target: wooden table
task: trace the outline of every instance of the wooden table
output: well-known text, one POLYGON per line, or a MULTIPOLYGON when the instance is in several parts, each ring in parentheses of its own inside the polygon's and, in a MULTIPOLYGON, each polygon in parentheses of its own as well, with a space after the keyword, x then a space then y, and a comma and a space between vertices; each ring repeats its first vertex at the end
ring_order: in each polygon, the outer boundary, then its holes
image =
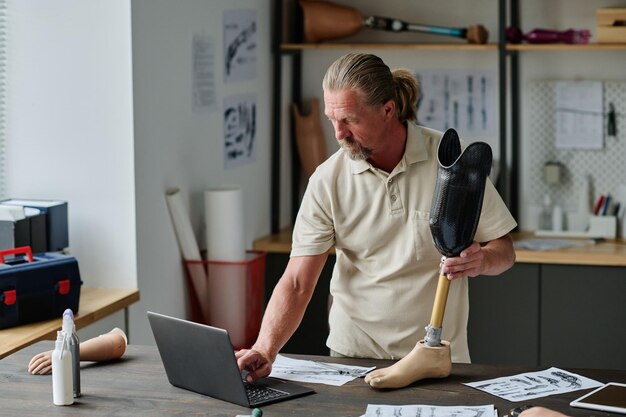
MULTIPOLYGON (((81 369, 82 396, 71 406, 53 406, 51 376, 35 376, 27 373, 27 363, 34 354, 52 348, 53 341, 45 341, 26 348, 0 361, 0 408, 2 415, 55 416, 131 416, 212 416, 233 417, 238 414, 249 415, 250 409, 174 387, 168 383, 156 346, 129 346, 121 361, 97 364, 83 362, 81 369)), ((607 416, 611 414, 568 407, 570 401, 588 391, 579 391, 546 397, 526 402, 510 402, 461 384, 540 369, 454 364, 449 378, 420 381, 406 388, 394 390, 373 390, 360 378, 340 387, 302 383, 315 389, 315 394, 263 407, 263 417, 305 416, 342 417, 363 415, 368 404, 408 405, 413 404, 444 405, 494 405, 503 417, 511 408, 528 403, 549 407, 574 417, 593 416, 607 416)), ((567 369, 573 372, 604 382, 626 382, 626 371, 567 369)), ((392 361, 289 355, 301 359, 309 359, 369 366, 388 366, 392 361)), ((207 375, 207 378, 219 378, 219 375, 207 375)))
MULTIPOLYGON (((79 305, 79 314, 75 316, 75 324, 77 329, 85 327, 105 317, 122 309, 125 309, 125 324, 127 328, 127 306, 139 300, 139 291, 135 289, 83 288, 82 287, 79 305)), ((61 328, 62 319, 58 318, 0 330, 0 359, 24 347, 41 340, 52 340, 56 338, 56 331, 61 328)))
MULTIPOLYGON (((571 247, 552 250, 538 250, 516 249, 516 263, 527 263, 550 264, 608 266, 626 266, 626 240, 622 239, 603 240, 596 244, 589 244, 582 246, 571 247)), ((288 227, 275 234, 262 237, 253 242, 253 249, 270 253, 290 254, 291 248, 292 228, 288 227)), ((512 234, 513 239, 517 241, 527 239, 537 239, 552 240, 556 238, 543 238, 534 236, 531 232, 518 232, 512 234)), ((577 239, 586 243, 589 239, 577 239)), ((334 253, 333 247, 330 253, 334 253)))

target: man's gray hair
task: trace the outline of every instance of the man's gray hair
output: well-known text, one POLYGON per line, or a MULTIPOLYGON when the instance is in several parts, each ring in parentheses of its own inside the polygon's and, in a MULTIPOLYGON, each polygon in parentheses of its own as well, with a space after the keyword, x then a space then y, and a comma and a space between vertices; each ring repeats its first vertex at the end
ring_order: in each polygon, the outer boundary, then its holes
POLYGON ((421 93, 417 80, 409 70, 402 68, 392 70, 377 56, 370 54, 352 53, 343 56, 336 60, 327 70, 322 83, 324 91, 351 90, 356 89, 363 94, 366 104, 370 106, 381 105, 391 99, 395 100, 397 111, 397 116, 400 122, 416 120, 416 105, 421 93))

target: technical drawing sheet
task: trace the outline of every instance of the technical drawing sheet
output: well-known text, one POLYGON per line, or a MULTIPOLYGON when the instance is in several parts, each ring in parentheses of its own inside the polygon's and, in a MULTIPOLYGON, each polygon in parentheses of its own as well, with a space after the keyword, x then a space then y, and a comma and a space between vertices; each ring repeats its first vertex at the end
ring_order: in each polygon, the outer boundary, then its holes
POLYGON ((526 373, 477 382, 465 383, 466 385, 513 402, 521 401, 574 391, 597 387, 604 384, 577 374, 571 373, 558 368, 553 367, 546 370, 526 373))

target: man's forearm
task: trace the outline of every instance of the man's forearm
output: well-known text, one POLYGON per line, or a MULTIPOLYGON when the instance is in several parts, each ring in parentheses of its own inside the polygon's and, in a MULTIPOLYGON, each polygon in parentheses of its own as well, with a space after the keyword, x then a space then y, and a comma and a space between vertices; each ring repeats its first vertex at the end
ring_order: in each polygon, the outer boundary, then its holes
POLYGON ((262 324, 258 339, 252 348, 258 351, 268 355, 270 360, 273 362, 278 352, 284 345, 299 326, 311 296, 303 293, 295 294, 288 290, 286 285, 281 280, 276 287, 268 304, 264 315, 262 324))
POLYGON ((328 253, 312 257, 291 258, 284 274, 279 281, 274 290, 266 309, 258 339, 252 348, 264 354, 268 355, 270 360, 274 360, 278 352, 296 330, 300 323, 311 298, 320 274, 328 255, 328 253))
POLYGON ((486 256, 486 267, 481 274, 485 275, 498 275, 507 270, 515 263, 515 253, 511 236, 508 234, 500 238, 493 240, 485 244, 482 248, 486 256))

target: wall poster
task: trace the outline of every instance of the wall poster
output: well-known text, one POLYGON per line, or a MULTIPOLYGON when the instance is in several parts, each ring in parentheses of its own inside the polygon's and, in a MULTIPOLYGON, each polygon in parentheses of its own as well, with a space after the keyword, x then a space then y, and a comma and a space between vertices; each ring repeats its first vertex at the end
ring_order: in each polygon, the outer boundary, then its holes
POLYGON ((231 10, 224 12, 223 25, 224 23, 224 81, 229 82, 236 81, 251 80, 256 78, 257 42, 256 30, 257 26, 257 15, 256 10, 231 10))
POLYGON ((227 169, 251 163, 256 160, 256 95, 250 94, 224 97, 224 168, 227 169))

